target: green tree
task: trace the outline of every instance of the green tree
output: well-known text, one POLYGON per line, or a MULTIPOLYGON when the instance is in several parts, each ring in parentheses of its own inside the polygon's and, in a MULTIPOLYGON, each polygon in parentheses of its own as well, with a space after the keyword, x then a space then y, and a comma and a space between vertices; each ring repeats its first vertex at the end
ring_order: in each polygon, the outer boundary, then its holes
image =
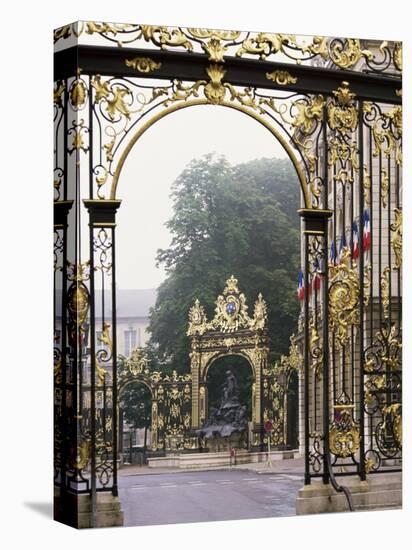
POLYGON ((120 401, 121 408, 123 412, 123 418, 132 429, 140 429, 144 428, 144 452, 146 452, 147 444, 147 432, 151 425, 151 392, 144 384, 136 382, 138 383, 129 383, 122 391, 120 401))
POLYGON ((150 315, 151 344, 155 346, 161 360, 180 372, 189 371, 190 340, 186 335, 189 310, 195 298, 199 298, 209 317, 213 316, 215 298, 222 292, 225 281, 232 274, 238 278, 241 291, 245 293, 251 312, 258 293, 262 292, 268 306, 270 345, 273 359, 288 351, 290 333, 294 330, 298 311, 296 296, 296 280, 299 267, 299 224, 296 212, 299 204, 299 181, 289 160, 263 159, 233 166, 223 157, 207 155, 200 159, 193 160, 173 184, 172 195, 174 213, 167 225, 173 237, 169 248, 158 251, 157 262, 165 267, 168 276, 159 288, 156 303, 150 315))

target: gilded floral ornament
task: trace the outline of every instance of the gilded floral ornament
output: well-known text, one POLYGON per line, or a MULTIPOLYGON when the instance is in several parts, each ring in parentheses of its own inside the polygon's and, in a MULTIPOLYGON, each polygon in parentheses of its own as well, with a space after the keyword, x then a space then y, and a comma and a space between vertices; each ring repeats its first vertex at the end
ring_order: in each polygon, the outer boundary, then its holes
POLYGON ((65 89, 65 84, 61 82, 56 82, 53 92, 53 97, 54 105, 58 106, 59 107, 63 107, 62 101, 62 97, 65 89))
POLYGON ((141 73, 147 74, 152 72, 161 68, 161 62, 156 62, 152 59, 148 57, 136 57, 132 59, 125 59, 125 65, 134 69, 141 73))
POLYGON ((74 109, 78 109, 84 105, 87 99, 87 89, 85 83, 78 77, 73 83, 69 91, 69 96, 71 105, 74 109))
POLYGON ((266 78, 271 81, 276 83, 277 84, 282 86, 290 84, 294 84, 297 83, 297 78, 292 76, 288 71, 280 70, 276 70, 271 72, 266 72, 266 78))
POLYGON ((353 405, 347 395, 343 393, 334 406, 334 420, 331 425, 329 432, 329 446, 332 453, 341 458, 346 458, 355 454, 360 446, 360 437, 359 430, 353 420, 353 405))
POLYGON ((89 132, 87 126, 85 126, 84 119, 82 119, 77 123, 75 120, 72 122, 73 126, 67 131, 72 137, 72 142, 71 146, 68 150, 70 154, 74 151, 79 151, 88 152, 88 147, 84 141, 84 135, 89 132))
POLYGON ((387 206, 389 187, 389 178, 388 173, 386 169, 382 168, 381 173, 380 181, 381 193, 381 199, 382 207, 384 208, 388 207, 387 206))
POLYGON ((132 29, 134 25, 128 24, 118 24, 112 23, 98 22, 88 21, 86 24, 86 33, 91 35, 96 33, 101 34, 110 34, 116 36, 120 32, 124 32, 132 29))
POLYGON ((162 49, 166 49, 167 46, 177 47, 181 46, 188 51, 193 51, 193 45, 180 28, 171 28, 164 26, 155 26, 141 25, 142 37, 148 42, 152 42, 157 45, 162 49))
POLYGON ((304 134, 311 134, 316 128, 319 122, 323 121, 323 109, 325 102, 323 95, 317 95, 308 100, 299 100, 294 103, 294 107, 296 108, 297 112, 292 122, 292 126, 296 128, 304 134))
POLYGON ((204 89, 205 96, 209 99, 212 104, 218 104, 222 102, 225 96, 226 92, 225 86, 222 84, 222 80, 226 72, 221 65, 213 64, 206 69, 206 71, 211 81, 205 85, 204 89))
POLYGON ((393 59, 395 67, 398 71, 402 71, 402 64, 403 66, 402 59, 402 43, 398 41, 395 45, 393 53, 393 59))
POLYGON ((133 349, 130 357, 126 361, 126 366, 129 372, 134 376, 145 372, 149 365, 149 359, 147 353, 140 347, 133 349))
POLYGON ((240 31, 234 31, 220 30, 196 28, 188 28, 187 33, 196 39, 201 40, 202 49, 209 55, 208 60, 217 63, 224 62, 224 55, 227 50, 227 46, 221 42, 232 42, 240 36, 240 31), (207 42, 204 40, 209 39, 207 42))
POLYGON ((263 112, 263 110, 259 105, 254 95, 254 91, 250 88, 246 88, 239 90, 229 83, 224 83, 223 78, 226 72, 222 65, 212 64, 205 69, 210 79, 210 81, 200 80, 189 86, 184 85, 180 80, 175 80, 172 94, 164 103, 165 108, 176 101, 185 101, 192 97, 199 98, 200 90, 203 86, 203 88, 206 99, 211 103, 216 105, 221 104, 226 100, 239 102, 241 105, 263 112))
POLYGON ((310 336, 309 341, 309 352, 312 360, 311 367, 318 381, 322 377, 323 360, 323 351, 320 345, 320 338, 318 334, 317 328, 313 317, 311 317, 309 325, 310 336))
POLYGON ((331 331, 335 334, 340 347, 344 347, 347 343, 349 339, 349 330, 351 326, 359 326, 359 320, 358 304, 359 298, 359 283, 356 269, 352 267, 351 258, 351 253, 349 247, 344 247, 341 262, 337 265, 329 264, 330 276, 329 301, 329 320, 331 331))
POLYGON ((281 365, 284 361, 287 368, 293 370, 297 371, 301 371, 303 367, 303 357, 296 342, 295 334, 292 334, 290 340, 289 355, 281 357, 281 365))
POLYGON ((80 471, 86 468, 88 464, 90 458, 91 448, 91 444, 89 440, 85 440, 78 444, 76 449, 75 454, 72 458, 72 465, 76 470, 80 471))
MULTIPOLYGON (((214 317, 209 323, 203 307, 197 298, 189 313, 189 324, 187 332, 187 336, 201 336, 210 331, 218 331, 232 333, 240 329, 250 329, 257 332, 265 328, 267 320, 267 304, 260 293, 255 303, 254 315, 251 319, 248 314, 248 308, 245 295, 239 291, 238 280, 232 275, 227 281, 222 295, 217 297, 214 317)), ((224 342, 214 342, 214 340, 208 340, 209 345, 215 345, 220 343, 230 348, 234 345, 240 345, 245 342, 241 339, 226 338, 224 342)), ((192 351, 192 366, 198 358, 196 352, 192 351)), ((249 338, 246 343, 253 343, 254 341, 249 338)))
POLYGON ((391 224, 390 228, 392 233, 391 242, 393 249, 395 257, 394 269, 401 269, 402 265, 402 247, 403 231, 402 227, 403 223, 402 216, 402 210, 395 208, 394 211, 395 217, 395 221, 391 224))
POLYGON ((357 64, 360 59, 364 57, 369 61, 373 59, 373 53, 366 49, 361 49, 360 40, 356 39, 347 39, 345 43, 337 41, 330 47, 330 57, 334 64, 343 69, 347 69, 352 67, 357 64))
POLYGON ((261 330, 265 327, 267 320, 267 306, 266 302, 263 298, 261 293, 259 293, 257 301, 255 302, 253 319, 251 320, 250 325, 253 330, 261 330))
POLYGON ((388 318, 389 314, 390 296, 390 274, 391 270, 390 270, 389 266, 386 266, 383 271, 381 279, 381 293, 383 310, 385 318, 388 318))
POLYGON ((358 122, 358 115, 354 99, 356 97, 354 93, 350 91, 348 82, 343 81, 341 86, 333 92, 335 98, 328 104, 328 120, 330 128, 337 131, 343 136, 356 129, 358 122))
POLYGON ((207 327, 207 321, 205 312, 203 307, 200 303, 198 299, 196 299, 194 304, 189 312, 189 326, 187 332, 187 336, 202 335, 206 331, 207 327))

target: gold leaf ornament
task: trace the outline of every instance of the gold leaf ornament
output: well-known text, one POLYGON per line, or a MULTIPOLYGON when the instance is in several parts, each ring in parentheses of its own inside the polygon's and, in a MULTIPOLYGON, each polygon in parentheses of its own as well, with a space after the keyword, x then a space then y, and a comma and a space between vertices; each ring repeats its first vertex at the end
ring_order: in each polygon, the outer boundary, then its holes
POLYGON ((363 57, 369 60, 373 60, 373 53, 366 49, 361 49, 360 41, 357 39, 347 39, 343 45, 340 41, 335 42, 330 49, 330 57, 334 64, 343 69, 347 69, 352 67, 363 57))
POLYGON ((324 97, 322 95, 318 95, 311 98, 309 102, 301 100, 297 101, 295 105, 297 112, 291 124, 305 134, 311 134, 315 129, 317 125, 323 118, 323 107, 325 103, 324 97))
POLYGON ((206 70, 210 80, 206 85, 204 89, 205 96, 209 99, 212 104, 218 104, 222 102, 224 98, 226 93, 226 87, 222 84, 222 80, 226 72, 221 65, 211 64, 206 70))
POLYGON ((333 92, 335 98, 328 104, 328 116, 329 126, 341 134, 346 135, 357 128, 358 122, 358 115, 354 100, 356 96, 349 88, 349 82, 343 81, 341 86, 333 92))
POLYGON ((280 70, 274 70, 276 71, 268 72, 266 74, 266 78, 269 80, 274 82, 279 85, 283 85, 294 84, 297 82, 297 78, 292 76, 288 71, 280 70))
POLYGON ((74 108, 78 108, 85 104, 87 97, 87 90, 85 85, 83 81, 79 79, 76 79, 70 89, 69 95, 71 104, 74 108))
POLYGON ((161 68, 161 62, 156 62, 152 59, 147 57, 137 57, 132 59, 126 59, 125 62, 126 66, 133 68, 139 72, 144 73, 148 73, 152 72, 161 68))

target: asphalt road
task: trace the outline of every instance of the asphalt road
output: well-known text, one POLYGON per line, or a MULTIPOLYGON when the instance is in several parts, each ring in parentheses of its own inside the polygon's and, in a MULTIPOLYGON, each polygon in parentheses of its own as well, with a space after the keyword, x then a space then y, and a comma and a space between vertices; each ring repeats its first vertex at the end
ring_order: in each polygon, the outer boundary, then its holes
POLYGON ((299 489, 303 484, 303 479, 300 475, 283 473, 275 474, 271 473, 259 474, 245 470, 218 470, 198 472, 168 473, 144 475, 128 475, 119 477, 119 491, 124 517, 124 526, 151 525, 244 519, 252 519, 295 515, 295 500, 299 489))

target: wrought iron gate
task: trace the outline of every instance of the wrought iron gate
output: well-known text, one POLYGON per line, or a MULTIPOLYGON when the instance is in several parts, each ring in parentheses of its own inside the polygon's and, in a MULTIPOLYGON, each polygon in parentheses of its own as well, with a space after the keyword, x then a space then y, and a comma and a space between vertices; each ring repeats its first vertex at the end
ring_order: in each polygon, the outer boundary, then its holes
POLYGON ((369 473, 399 469, 401 450, 401 299, 402 226, 401 147, 402 130, 401 83, 402 56, 400 43, 367 44, 355 39, 331 39, 316 36, 304 42, 292 35, 80 22, 56 30, 54 106, 55 118, 54 183, 55 195, 55 485, 61 499, 91 494, 92 512, 96 507, 96 493, 109 492, 117 496, 117 419, 116 278, 115 232, 122 167, 132 147, 147 129, 169 113, 198 104, 235 109, 264 125, 284 147, 296 169, 302 190, 302 249, 305 295, 296 345, 303 345, 302 410, 305 450, 305 483, 321 475, 326 483, 332 473, 343 475, 355 472, 363 479, 369 473), (101 327, 96 325, 96 299, 100 299, 101 327), (107 309, 105 288, 110 290, 110 316, 107 309))

